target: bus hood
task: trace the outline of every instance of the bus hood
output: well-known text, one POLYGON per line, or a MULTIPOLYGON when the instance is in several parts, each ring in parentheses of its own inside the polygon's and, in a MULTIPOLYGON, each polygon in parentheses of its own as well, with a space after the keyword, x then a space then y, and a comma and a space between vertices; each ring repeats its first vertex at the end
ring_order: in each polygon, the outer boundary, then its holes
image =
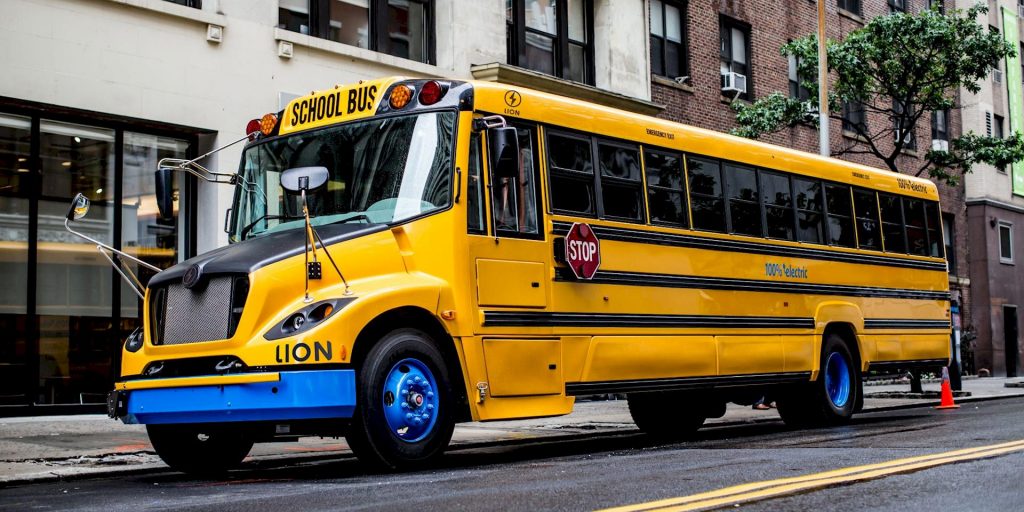
MULTIPOLYGON (((148 283, 148 287, 157 286, 181 279, 190 267, 199 266, 203 275, 228 274, 249 274, 260 268, 303 253, 305 238, 304 229, 291 229, 261 236, 216 249, 182 262, 154 275, 148 283)), ((386 224, 335 224, 318 226, 316 229, 326 246, 380 232, 389 229, 386 224)))

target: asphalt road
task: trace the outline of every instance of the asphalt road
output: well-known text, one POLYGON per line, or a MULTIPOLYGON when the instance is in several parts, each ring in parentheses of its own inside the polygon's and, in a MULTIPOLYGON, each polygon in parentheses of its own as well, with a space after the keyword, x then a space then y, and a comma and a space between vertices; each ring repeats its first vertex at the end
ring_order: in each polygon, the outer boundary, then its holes
MULTIPOLYGON (((655 444, 636 432, 604 434, 573 440, 502 444, 451 451, 437 469, 399 474, 370 474, 353 458, 242 468, 225 481, 203 481, 167 473, 0 488, 0 510, 206 510, 227 511, 302 510, 524 510, 589 510, 646 503, 749 483, 791 477, 966 448, 1024 440, 1024 398, 964 404, 960 410, 938 411, 923 408, 862 414, 850 426, 794 431, 774 422, 702 430, 695 441, 673 444, 655 444)), ((1024 510, 1024 449, 988 458, 948 463, 918 470, 902 467, 898 473, 852 483, 821 483, 819 488, 742 503, 740 509, 778 510, 1024 510)))

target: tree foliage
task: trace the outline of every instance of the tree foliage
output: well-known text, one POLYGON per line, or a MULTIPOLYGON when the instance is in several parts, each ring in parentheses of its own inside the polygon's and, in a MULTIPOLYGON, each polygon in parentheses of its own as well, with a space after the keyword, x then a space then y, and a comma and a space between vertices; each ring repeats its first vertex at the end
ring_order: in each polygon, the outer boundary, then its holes
MULTIPOLYGON (((966 10, 950 10, 944 14, 931 8, 914 14, 898 13, 874 18, 864 26, 851 32, 841 41, 828 40, 826 44, 830 82, 828 99, 830 119, 842 119, 842 108, 845 103, 861 104, 868 119, 886 118, 889 122, 848 126, 858 137, 846 139, 846 146, 833 150, 833 155, 868 154, 876 156, 891 170, 898 171, 897 159, 911 141, 907 137, 896 138, 896 130, 912 130, 930 112, 958 108, 955 99, 959 87, 976 94, 980 89, 979 84, 1002 59, 1015 55, 1015 49, 996 32, 990 31, 978 22, 979 16, 988 12, 987 6, 979 4, 966 10)), ((802 100, 776 92, 751 103, 733 102, 739 127, 732 132, 743 137, 754 138, 800 124, 818 125, 817 36, 811 35, 790 42, 781 48, 782 55, 795 55, 801 84, 810 92, 809 99, 802 100)), ((949 151, 926 150, 922 165, 915 173, 956 184, 961 173, 970 172, 972 165, 983 162, 1001 167, 1024 158, 1024 140, 1018 132, 1004 139, 968 133, 949 142, 949 151)))

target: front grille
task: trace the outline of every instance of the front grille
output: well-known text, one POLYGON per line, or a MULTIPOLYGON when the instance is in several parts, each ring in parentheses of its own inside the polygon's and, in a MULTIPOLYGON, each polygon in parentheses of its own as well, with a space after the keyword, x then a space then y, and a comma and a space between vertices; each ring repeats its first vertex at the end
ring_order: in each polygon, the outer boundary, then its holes
POLYGON ((178 282, 153 291, 151 297, 151 338, 156 345, 177 345, 230 338, 237 327, 248 292, 248 279, 243 276, 214 276, 190 289, 178 282))

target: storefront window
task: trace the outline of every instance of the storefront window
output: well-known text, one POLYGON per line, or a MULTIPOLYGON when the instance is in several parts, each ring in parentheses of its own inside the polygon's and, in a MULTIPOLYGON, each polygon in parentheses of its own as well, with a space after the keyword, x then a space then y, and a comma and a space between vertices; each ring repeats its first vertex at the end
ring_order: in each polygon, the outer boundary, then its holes
POLYGON ((29 190, 27 178, 30 172, 31 120, 25 117, 0 115, 0 274, 3 278, 3 284, 0 288, 0 329, 5 334, 0 340, 0 405, 20 405, 25 403, 30 376, 28 361, 29 354, 27 305, 28 246, 29 190))
POLYGON ((62 224, 69 202, 78 193, 84 193, 93 203, 87 217, 76 222, 76 229, 109 245, 113 240, 114 154, 114 131, 80 125, 43 120, 40 125, 40 156, 41 172, 38 233, 36 305, 40 328, 39 363, 39 403, 101 403, 109 383, 109 370, 116 338, 112 328, 112 270, 93 245, 68 233, 62 224))

